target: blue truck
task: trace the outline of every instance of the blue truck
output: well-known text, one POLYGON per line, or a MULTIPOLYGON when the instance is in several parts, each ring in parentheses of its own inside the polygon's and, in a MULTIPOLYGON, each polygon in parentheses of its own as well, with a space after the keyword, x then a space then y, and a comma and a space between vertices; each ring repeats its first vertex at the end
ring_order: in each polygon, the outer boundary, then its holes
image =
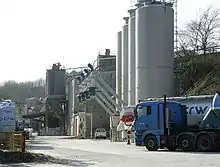
POLYGON ((135 142, 137 146, 144 146, 150 151, 155 151, 161 148, 166 148, 171 151, 175 151, 177 148, 186 151, 209 151, 220 150, 220 92, 217 92, 213 99, 212 106, 206 114, 200 123, 197 127, 190 127, 187 123, 187 115, 186 108, 187 107, 176 101, 166 100, 166 96, 164 96, 164 100, 142 102, 136 105, 134 112, 135 118, 133 128, 135 131, 135 142))

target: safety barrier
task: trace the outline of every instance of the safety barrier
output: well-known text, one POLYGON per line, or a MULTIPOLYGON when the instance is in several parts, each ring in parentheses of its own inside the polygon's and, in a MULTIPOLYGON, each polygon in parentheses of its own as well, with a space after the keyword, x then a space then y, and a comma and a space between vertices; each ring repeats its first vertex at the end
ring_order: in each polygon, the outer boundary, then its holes
POLYGON ((10 151, 17 152, 25 152, 25 133, 23 132, 12 132, 14 133, 10 133, 9 138, 9 147, 10 151))
POLYGON ((0 132, 0 139, 1 149, 7 150, 15 152, 25 152, 25 132, 0 132))

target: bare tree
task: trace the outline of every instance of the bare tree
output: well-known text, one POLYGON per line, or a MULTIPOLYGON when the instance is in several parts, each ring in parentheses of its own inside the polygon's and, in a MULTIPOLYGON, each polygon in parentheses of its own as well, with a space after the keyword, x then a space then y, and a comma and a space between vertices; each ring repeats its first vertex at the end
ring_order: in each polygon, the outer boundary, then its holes
POLYGON ((179 31, 179 47, 182 52, 185 56, 190 54, 191 56, 196 55, 201 52, 204 56, 208 53, 213 51, 213 48, 219 44, 220 31, 220 13, 219 9, 214 9, 213 7, 209 7, 201 14, 199 15, 197 19, 193 20, 192 20, 186 25, 185 29, 179 31))
POLYGON ((185 29, 179 30, 178 35, 178 42, 179 48, 177 53, 176 53, 180 61, 176 64, 177 71, 181 71, 176 74, 176 80, 180 81, 179 85, 183 85, 182 87, 184 92, 190 88, 194 88, 194 83, 198 81, 203 75, 201 72, 201 68, 203 68, 204 75, 212 70, 212 66, 208 60, 206 54, 214 51, 213 49, 219 44, 220 30, 220 13, 219 9, 216 9, 212 7, 209 7, 201 13, 195 20, 191 20, 187 25, 186 23, 185 29), (203 55, 200 60, 197 55, 203 55))

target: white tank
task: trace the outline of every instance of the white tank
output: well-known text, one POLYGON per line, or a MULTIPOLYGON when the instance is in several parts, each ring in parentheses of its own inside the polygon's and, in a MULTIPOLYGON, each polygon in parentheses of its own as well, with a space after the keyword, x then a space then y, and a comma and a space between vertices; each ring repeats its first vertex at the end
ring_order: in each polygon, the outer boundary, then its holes
MULTIPOLYGON (((186 105, 187 113, 187 123, 189 126, 198 125, 200 121, 202 121, 203 118, 208 111, 211 106, 213 97, 215 96, 211 95, 200 95, 202 96, 197 96, 179 97, 168 97, 167 100, 172 100, 180 102, 181 104, 186 105)), ((146 100, 148 101, 157 100, 163 100, 163 98, 155 99, 150 99, 150 98, 146 100)))
POLYGON ((136 43, 135 47, 136 51, 136 100, 142 100, 148 97, 160 97, 165 94, 168 96, 173 96, 174 76, 173 68, 174 58, 174 12, 172 7, 166 6, 162 4, 151 4, 140 7, 136 10, 136 34, 135 32, 136 43))
POLYGON ((125 24, 122 28, 122 100, 124 100, 127 104, 128 100, 128 19, 130 18, 126 17, 123 19, 125 20, 125 24))
POLYGON ((211 106, 212 100, 212 98, 205 98, 201 99, 187 99, 178 101, 182 104, 187 106, 187 125, 189 126, 198 125, 208 111, 211 106))
POLYGON ((135 64, 135 9, 131 9, 130 11, 129 9, 130 16, 128 24, 128 105, 135 105, 136 102, 135 97, 135 69, 136 71, 135 64))
MULTIPOLYGON (((122 75, 121 77, 122 73, 122 33, 121 31, 117 33, 117 48, 116 63, 116 94, 119 95, 120 98, 122 98, 121 95, 122 91, 121 93, 122 90, 121 89, 122 81, 121 83, 122 79, 122 75)), ((117 99, 117 105, 118 103, 120 105, 119 103, 117 99)))

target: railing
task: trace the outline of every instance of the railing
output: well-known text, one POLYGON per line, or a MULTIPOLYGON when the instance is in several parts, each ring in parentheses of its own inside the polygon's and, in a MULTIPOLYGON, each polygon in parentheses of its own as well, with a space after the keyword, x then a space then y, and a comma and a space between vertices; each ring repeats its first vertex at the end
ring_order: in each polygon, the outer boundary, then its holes
MULTIPOLYGON (((121 105, 127 106, 126 102, 121 99, 119 95, 117 95, 111 84, 103 78, 102 71, 101 73, 98 69, 94 69, 89 75, 89 76, 80 83, 80 92, 84 92, 89 91, 90 93, 89 98, 93 97, 97 102, 100 106, 101 105, 106 112, 111 115, 116 115, 119 113, 117 112, 121 110, 121 105), (96 88, 95 91, 95 93, 91 93, 91 90, 88 88, 96 88), (118 103, 115 101, 118 100, 118 103)), ((86 98, 82 100, 80 98, 80 103, 86 100, 86 98)), ((108 71, 108 73, 111 73, 113 71, 108 71)), ((82 99, 82 95, 80 95, 81 97, 82 99)))
POLYGON ((0 134, 1 138, 0 136, 1 149, 4 150, 8 150, 14 152, 25 152, 25 132, 0 132, 0 134))
POLYGON ((89 87, 95 87, 96 89, 96 93, 92 96, 95 96, 95 99, 106 111, 108 113, 111 115, 113 115, 117 114, 117 111, 120 111, 121 107, 116 103, 115 99, 117 99, 123 104, 125 104, 126 103, 122 100, 120 98, 115 92, 109 84, 103 78, 99 73, 99 72, 95 70, 88 76, 88 80, 83 82, 85 83, 84 86, 82 86, 81 90, 84 90, 88 88, 89 87), (86 83, 87 82, 89 83, 86 83))

